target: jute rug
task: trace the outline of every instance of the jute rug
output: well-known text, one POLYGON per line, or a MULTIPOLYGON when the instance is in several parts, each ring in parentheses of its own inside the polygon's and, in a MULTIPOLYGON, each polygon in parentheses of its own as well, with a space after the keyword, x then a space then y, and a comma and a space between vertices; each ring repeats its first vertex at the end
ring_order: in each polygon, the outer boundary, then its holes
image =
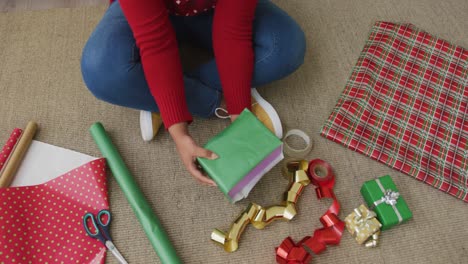
MULTIPOLYGON (((262 231, 248 227, 242 236, 239 251, 228 254, 210 241, 210 233, 215 228, 227 230, 232 222, 251 200, 266 206, 278 203, 287 183, 280 175, 280 168, 275 168, 262 179, 247 200, 231 206, 218 189, 197 185, 181 165, 172 141, 167 133, 161 133, 152 143, 144 143, 139 136, 138 111, 110 105, 97 100, 88 91, 82 81, 79 64, 81 52, 85 42, 104 12, 105 6, 95 7, 0 14, 0 142, 5 142, 13 127, 24 127, 28 120, 36 120, 41 126, 36 139, 99 157, 99 152, 88 131, 91 123, 102 121, 168 233, 181 258, 187 263, 275 263, 275 249, 288 234, 296 240, 311 234, 320 224, 317 219, 329 205, 326 201, 317 202, 313 188, 308 188, 299 200, 297 217, 291 222, 275 222, 262 231)), ((358 190, 364 181, 387 174, 391 175, 413 212, 415 218, 408 223, 383 232, 379 248, 369 249, 359 246, 349 234, 345 233, 339 246, 330 247, 322 254, 314 257, 313 263, 465 263, 468 258, 467 204, 414 179, 319 136, 319 132, 341 93, 368 35, 370 29, 375 21, 408 22, 461 46, 468 47, 467 20, 468 2, 464 0, 437 1, 433 0, 403 1, 364 0, 360 1, 297 0, 293 1, 275 1, 296 19, 305 31, 308 42, 307 58, 304 65, 290 77, 259 89, 263 96, 273 104, 278 111, 286 129, 299 128, 310 134, 315 144, 308 158, 322 158, 333 166, 337 179, 335 192, 342 205, 342 219, 363 201, 358 190)), ((115 180, 109 175, 110 205, 113 213, 112 234, 116 245, 130 263, 159 263, 157 256, 145 236, 115 180)), ((223 119, 197 120, 189 127, 196 141, 202 144, 228 124, 223 119)), ((109 254, 108 263, 117 263, 109 254)))

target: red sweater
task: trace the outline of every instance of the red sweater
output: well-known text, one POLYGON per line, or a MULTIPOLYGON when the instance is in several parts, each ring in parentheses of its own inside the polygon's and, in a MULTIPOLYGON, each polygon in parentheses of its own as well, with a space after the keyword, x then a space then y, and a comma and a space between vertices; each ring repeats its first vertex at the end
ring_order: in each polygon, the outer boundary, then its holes
MULTIPOLYGON (((135 37, 137 45, 140 50, 141 59, 146 79, 159 108, 166 129, 176 123, 193 121, 185 100, 183 75, 175 33, 168 16, 168 10, 173 11, 174 5, 169 5, 167 1, 178 2, 193 2, 200 9, 199 3, 210 3, 207 7, 201 9, 201 12, 212 8, 214 0, 120 0, 121 6, 135 37)), ((253 63, 254 57, 252 43, 252 27, 257 0, 217 0, 214 16, 213 29, 213 43, 215 58, 222 85, 228 112, 232 114, 238 114, 246 107, 250 107, 250 89, 253 71, 253 63)), ((185 15, 195 15, 199 12, 193 12, 185 15)), ((174 12, 178 12, 177 5, 174 12)), ((181 12, 188 10, 184 8, 181 12)))

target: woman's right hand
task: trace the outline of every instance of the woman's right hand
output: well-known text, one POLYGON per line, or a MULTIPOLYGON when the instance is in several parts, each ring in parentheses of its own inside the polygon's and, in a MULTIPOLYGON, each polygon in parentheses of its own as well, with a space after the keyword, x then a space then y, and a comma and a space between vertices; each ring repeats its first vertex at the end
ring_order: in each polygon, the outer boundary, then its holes
POLYGON ((178 123, 173 125, 168 129, 176 145, 177 150, 182 161, 186 168, 193 177, 199 182, 206 185, 216 186, 216 183, 212 180, 204 175, 202 173, 197 167, 195 163, 197 157, 200 157, 210 159, 215 159, 219 157, 216 154, 206 149, 199 147, 190 135, 189 135, 187 127, 187 123, 178 123))

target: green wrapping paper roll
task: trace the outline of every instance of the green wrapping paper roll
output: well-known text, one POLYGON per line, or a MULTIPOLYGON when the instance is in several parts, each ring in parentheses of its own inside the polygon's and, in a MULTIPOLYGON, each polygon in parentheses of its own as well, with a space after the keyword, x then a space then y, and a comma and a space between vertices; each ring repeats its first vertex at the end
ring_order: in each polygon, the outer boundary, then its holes
POLYGON ((144 196, 112 142, 101 123, 97 122, 91 126, 90 131, 93 138, 104 157, 105 157, 114 177, 124 193, 136 216, 143 228, 152 245, 163 264, 173 264, 182 263, 170 241, 159 220, 146 200, 144 196))

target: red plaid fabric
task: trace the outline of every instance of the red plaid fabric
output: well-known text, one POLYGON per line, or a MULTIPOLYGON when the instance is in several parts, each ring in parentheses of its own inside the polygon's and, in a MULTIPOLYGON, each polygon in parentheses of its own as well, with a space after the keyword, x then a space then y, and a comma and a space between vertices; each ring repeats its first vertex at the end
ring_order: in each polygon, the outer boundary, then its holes
POLYGON ((341 97, 321 132, 322 136, 344 145, 353 150, 359 152, 467 202, 468 202, 468 76, 468 50, 450 43, 421 30, 410 24, 396 24, 385 22, 376 22, 341 97))

